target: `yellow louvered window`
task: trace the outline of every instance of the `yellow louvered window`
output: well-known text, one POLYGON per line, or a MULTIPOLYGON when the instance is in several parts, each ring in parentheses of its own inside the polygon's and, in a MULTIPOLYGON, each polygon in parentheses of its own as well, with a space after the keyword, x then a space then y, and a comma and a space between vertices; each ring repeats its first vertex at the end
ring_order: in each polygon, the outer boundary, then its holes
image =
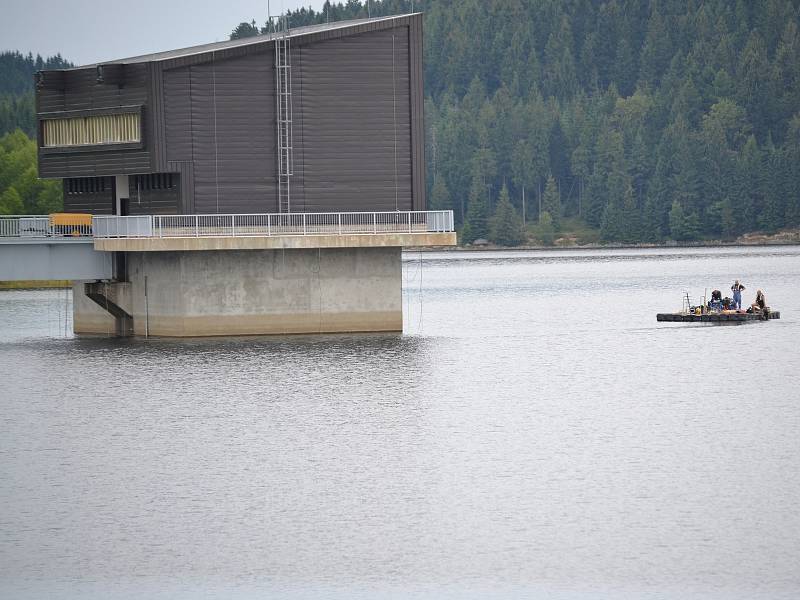
POLYGON ((42 121, 44 147, 61 147, 129 143, 136 143, 141 141, 140 113, 123 113, 119 114, 96 115, 55 119, 47 119, 42 121))

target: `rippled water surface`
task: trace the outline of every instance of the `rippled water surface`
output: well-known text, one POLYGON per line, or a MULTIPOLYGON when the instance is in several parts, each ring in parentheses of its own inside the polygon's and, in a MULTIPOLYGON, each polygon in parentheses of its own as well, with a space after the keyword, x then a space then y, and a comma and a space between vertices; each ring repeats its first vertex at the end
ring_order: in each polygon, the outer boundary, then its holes
POLYGON ((405 254, 404 307, 406 330, 403 335, 296 337, 175 341, 78 339, 67 334, 70 297, 63 291, 0 291, 0 598, 236 598, 610 598, 794 599, 800 596, 800 328, 796 314, 800 281, 800 247, 749 249, 405 254), (782 320, 729 327, 656 324, 655 312, 680 309, 682 291, 727 290, 735 276, 747 284, 746 301, 761 287, 782 320))

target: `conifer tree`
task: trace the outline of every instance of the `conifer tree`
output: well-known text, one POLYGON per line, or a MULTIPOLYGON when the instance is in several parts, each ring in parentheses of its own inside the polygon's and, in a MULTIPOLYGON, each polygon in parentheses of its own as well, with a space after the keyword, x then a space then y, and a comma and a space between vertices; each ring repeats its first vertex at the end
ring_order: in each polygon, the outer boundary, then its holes
POLYGON ((742 232, 753 230, 757 225, 757 218, 763 207, 763 157, 755 138, 752 134, 745 144, 739 156, 737 168, 738 172, 735 209, 738 223, 738 230, 742 232))
POLYGON ((430 207, 431 210, 453 210, 452 202, 449 191, 442 176, 438 176, 431 192, 430 207))
POLYGON ((470 189, 469 202, 466 217, 466 223, 462 233, 462 243, 471 243, 478 239, 487 239, 489 236, 489 211, 487 199, 486 200, 487 191, 486 187, 481 176, 476 174, 473 178, 470 189))
POLYGON ((653 243, 661 241, 662 236, 660 205, 653 192, 649 192, 645 200, 642 213, 641 232, 641 240, 653 243))
POLYGON ((490 221, 490 240, 499 245, 506 246, 517 246, 524 242, 525 238, 525 234, 520 216, 510 201, 509 193, 507 187, 503 186, 494 214, 490 221))
POLYGON ((765 158, 766 168, 766 177, 764 181, 764 206, 758 220, 760 227, 771 233, 783 227, 785 212, 785 199, 788 194, 785 188, 784 169, 788 171, 791 167, 783 164, 782 155, 773 145, 767 149, 767 154, 765 158))
POLYGON ((696 212, 692 211, 686 211, 679 202, 675 200, 669 213, 669 221, 671 238, 677 241, 688 241, 698 239, 700 231, 699 232, 700 225, 699 218, 696 212))
POLYGON ((621 241, 625 238, 624 213, 621 204, 621 199, 617 197, 613 197, 609 201, 605 208, 602 219, 600 233, 601 231, 601 238, 605 241, 621 241))
POLYGON ((542 211, 549 214, 553 222, 554 226, 558 226, 561 214, 561 205, 558 188, 554 178, 551 174, 547 180, 544 193, 542 199, 542 211))
POLYGON ((555 237, 555 228, 552 217, 549 212, 543 211, 539 218, 538 229, 540 241, 546 246, 549 246, 553 244, 555 237))
POLYGON ((641 214, 637 203, 632 185, 628 185, 623 198, 623 209, 622 213, 623 217, 622 230, 622 240, 628 243, 634 243, 642 238, 641 223, 641 214))
POLYGON ((686 217, 683 208, 679 202, 675 199, 669 212, 669 217, 670 237, 674 240, 678 240, 678 241, 686 239, 686 217))
POLYGON ((735 236, 736 226, 736 221, 733 206, 729 198, 726 198, 722 200, 719 206, 720 229, 723 237, 723 239, 730 239, 735 236))

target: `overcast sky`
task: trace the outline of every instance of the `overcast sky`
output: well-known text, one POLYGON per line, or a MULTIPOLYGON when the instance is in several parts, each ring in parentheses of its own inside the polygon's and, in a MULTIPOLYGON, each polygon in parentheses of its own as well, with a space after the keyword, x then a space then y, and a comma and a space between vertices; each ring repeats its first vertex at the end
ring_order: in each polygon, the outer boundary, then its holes
MULTIPOLYGON (((48 56, 58 53, 75 64, 88 64, 228 39, 229 34, 240 22, 255 19, 260 25, 266 21, 267 0, 211 0, 204 2, 181 0, 2 0, 0 23, 0 51, 15 50, 48 56)), ((270 0, 270 9, 273 14, 303 6, 311 6, 318 11, 324 0, 270 0)))

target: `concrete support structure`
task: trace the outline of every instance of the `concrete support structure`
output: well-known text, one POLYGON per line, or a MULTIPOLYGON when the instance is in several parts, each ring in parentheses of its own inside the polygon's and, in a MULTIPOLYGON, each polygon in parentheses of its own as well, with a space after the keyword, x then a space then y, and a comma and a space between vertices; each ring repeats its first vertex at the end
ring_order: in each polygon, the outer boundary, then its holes
POLYGON ((85 294, 85 283, 81 281, 74 281, 72 286, 73 298, 73 331, 77 334, 88 334, 108 336, 115 336, 117 329, 116 319, 112 314, 99 306, 85 294))
MULTIPOLYGON (((120 310, 133 316, 133 334, 172 337, 347 332, 402 331, 402 279, 401 246, 373 247, 241 250, 140 251, 127 252, 128 283, 95 284, 94 293, 107 295, 120 310)), ((121 326, 114 317, 86 296, 84 286, 74 286, 75 333, 113 335, 121 326)))
POLYGON ((83 290, 85 295, 115 319, 115 332, 117 336, 128 336, 133 334, 133 318, 131 312, 131 282, 96 282, 85 284, 83 290))

